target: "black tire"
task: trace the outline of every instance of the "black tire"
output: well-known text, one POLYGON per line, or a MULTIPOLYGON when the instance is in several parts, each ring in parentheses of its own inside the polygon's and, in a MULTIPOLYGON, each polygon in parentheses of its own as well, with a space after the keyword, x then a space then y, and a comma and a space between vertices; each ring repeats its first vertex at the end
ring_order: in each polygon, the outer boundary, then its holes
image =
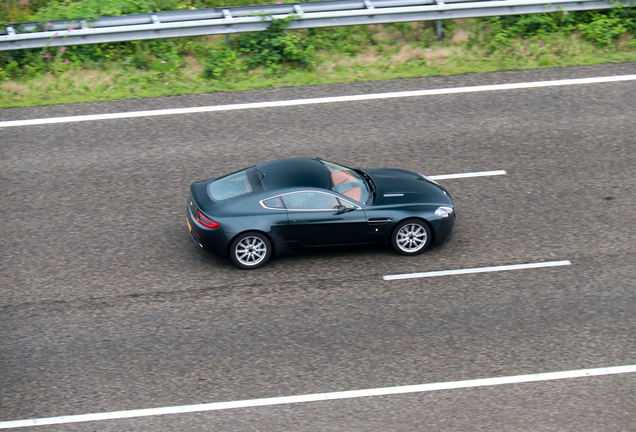
POLYGON ((418 219, 408 219, 401 222, 396 226, 391 235, 391 244, 395 251, 400 254, 410 256, 417 255, 425 251, 430 245, 432 238, 431 230, 426 222, 418 219))
POLYGON ((249 270, 261 267, 267 263, 272 253, 272 248, 271 243, 267 237, 263 234, 258 232, 246 232, 235 238, 230 247, 230 258, 235 265, 242 269, 249 270))

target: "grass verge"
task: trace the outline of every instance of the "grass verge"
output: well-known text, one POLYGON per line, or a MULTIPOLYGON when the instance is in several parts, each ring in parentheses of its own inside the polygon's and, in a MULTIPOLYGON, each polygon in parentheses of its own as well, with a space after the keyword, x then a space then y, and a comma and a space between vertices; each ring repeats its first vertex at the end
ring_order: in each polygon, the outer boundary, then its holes
MULTIPOLYGON (((489 22, 482 20, 458 20, 449 25, 445 23, 447 33, 443 41, 434 40, 431 23, 418 23, 327 29, 310 34, 318 40, 311 64, 302 66, 295 62, 262 65, 250 68, 241 66, 240 59, 234 59, 231 67, 211 78, 204 78, 209 55, 227 50, 224 37, 190 38, 184 48, 164 55, 145 50, 143 42, 136 45, 136 51, 129 55, 100 61, 70 61, 67 65, 59 53, 39 61, 49 61, 46 71, 12 77, 6 74, 0 85, 0 108, 114 100, 296 86, 460 74, 469 73, 628 62, 636 61, 636 40, 632 40, 630 33, 625 33, 612 44, 601 45, 585 38, 581 32, 543 34, 539 37, 515 37, 494 41, 489 22)), ((308 32, 293 32, 307 38, 308 32)))

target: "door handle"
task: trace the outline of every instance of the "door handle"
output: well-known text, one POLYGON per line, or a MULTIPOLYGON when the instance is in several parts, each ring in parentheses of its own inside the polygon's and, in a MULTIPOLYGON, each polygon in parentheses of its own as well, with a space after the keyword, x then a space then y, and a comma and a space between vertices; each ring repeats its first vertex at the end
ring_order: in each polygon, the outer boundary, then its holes
POLYGON ((302 220, 298 219, 300 220, 292 220, 292 223, 306 223, 309 221, 307 220, 302 220))

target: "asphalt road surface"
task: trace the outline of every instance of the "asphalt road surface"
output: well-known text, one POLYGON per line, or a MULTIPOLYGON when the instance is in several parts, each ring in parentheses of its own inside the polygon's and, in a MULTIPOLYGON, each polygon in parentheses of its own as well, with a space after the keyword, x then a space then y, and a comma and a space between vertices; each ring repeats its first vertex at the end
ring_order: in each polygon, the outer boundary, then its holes
MULTIPOLYGON (((636 81, 514 90, 21 127, 0 128, 0 255, 0 421, 4 421, 452 381, 636 364, 636 81), (277 258, 258 271, 242 271, 200 250, 190 239, 184 219, 190 182, 225 174, 256 163, 288 157, 319 157, 360 168, 401 168, 433 175, 506 169, 507 175, 441 181, 455 199, 458 217, 452 237, 442 245, 415 257, 403 257, 386 248, 351 249, 277 258), (384 275, 538 262, 570 260, 571 266, 393 281, 383 280, 384 275)), ((438 431, 535 431, 636 431, 636 374, 631 374, 219 411, 33 427, 33 431, 438 431)), ((634 74, 633 64, 498 73, 60 106, 0 110, 0 121, 60 116, 548 80, 634 74)))

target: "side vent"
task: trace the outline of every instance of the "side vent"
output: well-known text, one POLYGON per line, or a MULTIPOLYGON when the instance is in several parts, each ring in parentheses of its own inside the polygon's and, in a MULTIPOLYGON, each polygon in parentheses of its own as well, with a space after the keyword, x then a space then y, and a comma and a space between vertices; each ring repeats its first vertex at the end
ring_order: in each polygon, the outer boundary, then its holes
POLYGON ((368 218, 368 223, 373 224, 384 224, 392 221, 392 218, 370 218, 369 220, 368 218))

